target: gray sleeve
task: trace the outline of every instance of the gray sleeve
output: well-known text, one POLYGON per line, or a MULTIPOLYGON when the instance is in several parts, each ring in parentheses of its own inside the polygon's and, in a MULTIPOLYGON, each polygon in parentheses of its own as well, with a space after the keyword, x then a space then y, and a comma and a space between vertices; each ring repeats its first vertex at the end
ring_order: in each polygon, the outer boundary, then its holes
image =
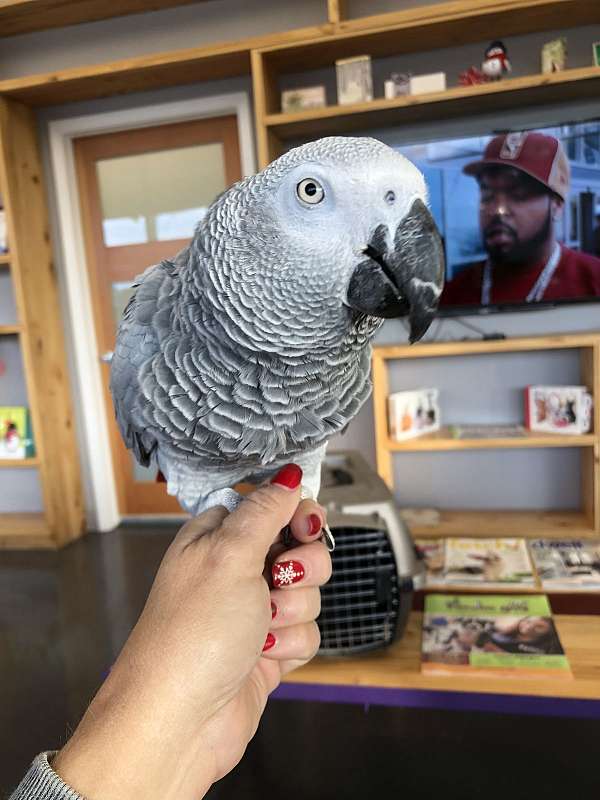
POLYGON ((9 800, 84 800, 84 798, 62 781, 49 764, 49 760, 55 755, 56 751, 48 751, 40 754, 36 757, 28 771, 19 785, 10 796, 9 800))

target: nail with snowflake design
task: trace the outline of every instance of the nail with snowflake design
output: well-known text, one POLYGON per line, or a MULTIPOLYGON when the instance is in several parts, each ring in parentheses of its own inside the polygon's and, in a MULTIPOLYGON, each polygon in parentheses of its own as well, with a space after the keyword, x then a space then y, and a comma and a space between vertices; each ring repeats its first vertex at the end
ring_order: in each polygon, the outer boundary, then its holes
POLYGON ((272 568, 273 583, 275 587, 281 587, 294 584, 298 582, 303 578, 305 573, 303 565, 297 561, 290 560, 275 563, 272 568))

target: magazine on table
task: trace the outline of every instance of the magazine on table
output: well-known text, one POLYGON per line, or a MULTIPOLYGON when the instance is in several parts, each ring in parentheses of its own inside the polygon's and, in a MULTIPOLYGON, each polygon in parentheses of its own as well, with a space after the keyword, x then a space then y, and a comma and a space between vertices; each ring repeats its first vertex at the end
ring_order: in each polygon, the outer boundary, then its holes
POLYGON ((460 673, 487 676, 545 677, 572 678, 569 663, 553 620, 547 597, 543 595, 463 595, 431 594, 426 597, 422 633, 421 672, 428 674, 455 675, 460 673))
POLYGON ((534 572, 524 538, 447 538, 445 552, 445 577, 446 583, 483 585, 491 587, 509 584, 531 586, 535 584, 534 572))
POLYGON ((425 587, 440 585, 445 583, 444 569, 445 569, 445 539, 434 539, 424 538, 414 540, 415 549, 419 558, 424 562, 426 571, 425 578, 425 587))
POLYGON ((575 591, 586 591, 600 590, 600 539, 580 540, 559 540, 539 539, 530 542, 530 552, 543 588, 552 589, 567 589, 575 591))

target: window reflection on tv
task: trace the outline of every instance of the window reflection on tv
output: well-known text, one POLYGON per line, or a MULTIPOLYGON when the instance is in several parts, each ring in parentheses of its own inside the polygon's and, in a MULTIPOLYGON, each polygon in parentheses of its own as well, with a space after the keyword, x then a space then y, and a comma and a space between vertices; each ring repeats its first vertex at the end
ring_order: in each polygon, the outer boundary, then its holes
POLYGON ((446 282, 440 305, 440 313, 468 313, 600 300, 600 120, 498 135, 441 141, 398 148, 425 173, 429 189, 431 209, 444 241, 446 260, 446 282))

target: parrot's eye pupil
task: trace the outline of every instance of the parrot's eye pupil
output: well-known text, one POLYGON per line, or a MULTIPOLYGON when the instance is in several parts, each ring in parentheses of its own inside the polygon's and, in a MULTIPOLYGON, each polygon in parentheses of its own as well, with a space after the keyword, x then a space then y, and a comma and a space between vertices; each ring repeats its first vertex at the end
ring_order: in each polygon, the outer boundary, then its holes
POLYGON ((311 178, 307 178, 299 182, 296 188, 298 198, 304 203, 314 205, 320 202, 324 196, 324 190, 320 183, 316 180, 311 178))

